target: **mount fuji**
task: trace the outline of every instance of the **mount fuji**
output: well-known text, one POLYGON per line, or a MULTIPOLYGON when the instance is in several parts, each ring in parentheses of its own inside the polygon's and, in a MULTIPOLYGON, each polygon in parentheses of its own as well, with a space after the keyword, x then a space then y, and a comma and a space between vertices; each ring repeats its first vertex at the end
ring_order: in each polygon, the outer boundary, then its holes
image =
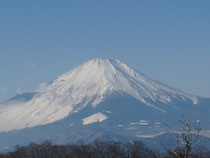
POLYGON ((178 129, 179 125, 178 120, 181 115, 185 115, 192 120, 201 122, 203 132, 207 135, 210 128, 210 99, 192 95, 166 85, 158 81, 152 79, 134 70, 120 61, 115 59, 96 59, 90 60, 70 71, 58 77, 54 80, 47 84, 42 84, 36 91, 19 94, 12 98, 0 104, 0 150, 8 149, 17 144, 24 145, 31 142, 40 142, 46 140, 50 140, 54 143, 63 144, 81 142, 91 142, 96 139, 128 141, 134 139, 139 139, 143 137, 154 137, 166 132, 165 124, 172 126, 174 129, 178 129))

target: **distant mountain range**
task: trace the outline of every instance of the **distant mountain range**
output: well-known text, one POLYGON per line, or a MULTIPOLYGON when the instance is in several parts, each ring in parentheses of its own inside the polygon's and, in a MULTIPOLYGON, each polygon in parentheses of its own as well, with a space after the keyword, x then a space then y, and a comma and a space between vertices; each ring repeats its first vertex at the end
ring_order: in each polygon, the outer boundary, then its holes
MULTIPOLYGON (((97 139, 127 141, 134 139, 148 138, 148 140, 168 131, 164 125, 166 124, 178 130, 179 124, 178 120, 181 115, 185 115, 192 121, 200 121, 203 132, 210 130, 210 99, 192 95, 166 85, 158 81, 152 79, 134 70, 118 60, 112 59, 96 59, 90 60, 74 69, 58 77, 50 83, 42 85, 38 90, 32 92, 19 94, 5 102, 0 104, 0 150, 6 150, 17 144, 24 145, 33 141, 38 142, 46 140, 50 140, 54 143, 64 144, 80 142, 91 142, 97 139)), ((210 133, 206 132, 206 136, 210 133)))

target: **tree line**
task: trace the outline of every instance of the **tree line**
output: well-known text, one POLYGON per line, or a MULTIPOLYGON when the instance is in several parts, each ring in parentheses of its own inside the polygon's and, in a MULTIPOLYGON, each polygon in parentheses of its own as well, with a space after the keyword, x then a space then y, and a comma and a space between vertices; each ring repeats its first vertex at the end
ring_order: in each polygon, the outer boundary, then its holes
MULTIPOLYGON (((0 158, 176 158, 176 154, 175 156, 171 149, 169 152, 169 150, 165 153, 161 153, 150 149, 145 146, 143 142, 139 141, 134 141, 130 143, 114 142, 108 142, 96 141, 92 144, 83 144, 77 145, 79 144, 69 145, 54 145, 51 143, 47 141, 44 142, 40 144, 32 143, 27 146, 23 147, 17 147, 14 152, 9 152, 6 154, 2 154, 1 153, 0 158)), ((195 151, 191 153, 190 158, 210 158, 210 152, 205 152, 195 151)), ((183 157, 180 154, 180 158, 185 158, 183 157)), ((184 147, 182 150, 183 150, 184 153, 184 147)))

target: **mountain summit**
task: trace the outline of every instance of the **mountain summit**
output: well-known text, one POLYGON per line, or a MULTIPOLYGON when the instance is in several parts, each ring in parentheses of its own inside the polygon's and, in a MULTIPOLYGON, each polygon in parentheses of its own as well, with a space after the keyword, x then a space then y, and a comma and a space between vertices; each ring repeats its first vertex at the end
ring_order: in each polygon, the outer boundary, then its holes
POLYGON ((70 71, 58 77, 54 80, 47 84, 42 84, 39 89, 33 92, 20 94, 3 103, 0 104, 0 139, 2 137, 1 132, 6 132, 11 139, 12 144, 18 143, 19 135, 29 136, 24 142, 40 140, 53 139, 54 142, 65 143, 88 140, 89 141, 103 136, 104 139, 111 138, 115 136, 130 138, 134 139, 146 135, 155 135, 165 131, 164 123, 177 127, 176 122, 180 115, 190 116, 194 120, 200 120, 205 125, 205 129, 210 129, 209 120, 210 122, 209 109, 210 100, 196 96, 188 94, 151 79, 143 74, 139 73, 120 61, 113 59, 96 59, 90 60, 70 71), (14 135, 13 130, 19 131, 14 135), (48 131, 47 135, 44 131, 48 131))
POLYGON ((198 100, 196 96, 190 95, 178 90, 169 87, 159 82, 153 80, 140 73, 138 73, 128 66, 118 60, 112 59, 93 59, 95 60, 90 60, 74 69, 73 70, 62 75, 48 84, 42 86, 36 91, 32 93, 33 95, 31 99, 26 101, 22 99, 26 94, 19 97, 19 99, 11 100, 5 103, 0 106, 0 117, 2 121, 0 121, 0 131, 7 131, 51 123, 60 120, 85 107, 89 104, 94 108, 106 99, 114 94, 117 95, 128 96, 137 99, 138 101, 159 111, 164 112, 166 111, 154 104, 157 102, 161 102, 165 104, 170 104, 174 99, 182 101, 190 101, 194 104, 198 104, 198 100))

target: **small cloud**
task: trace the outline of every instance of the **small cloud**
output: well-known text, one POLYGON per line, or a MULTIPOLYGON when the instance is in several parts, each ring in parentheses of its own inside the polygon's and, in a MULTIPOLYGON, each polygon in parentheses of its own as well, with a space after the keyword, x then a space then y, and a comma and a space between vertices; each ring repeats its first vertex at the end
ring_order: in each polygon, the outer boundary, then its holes
POLYGON ((37 65, 31 62, 29 62, 28 65, 34 69, 38 66, 37 65))

